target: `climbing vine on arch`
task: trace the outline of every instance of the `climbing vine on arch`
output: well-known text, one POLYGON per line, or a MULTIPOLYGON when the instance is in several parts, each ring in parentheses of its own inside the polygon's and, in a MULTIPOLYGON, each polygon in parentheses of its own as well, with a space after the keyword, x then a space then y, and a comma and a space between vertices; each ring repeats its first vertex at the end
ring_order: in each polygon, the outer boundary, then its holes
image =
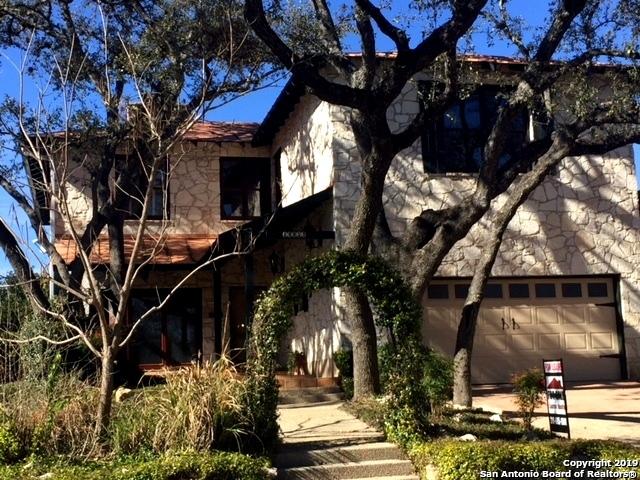
POLYGON ((251 330, 249 350, 247 408, 252 417, 254 432, 269 447, 269 442, 276 440, 278 431, 276 409, 278 391, 275 374, 280 343, 291 327, 296 305, 303 294, 307 295, 317 290, 335 287, 356 287, 367 295, 374 311, 376 325, 387 330, 391 339, 389 369, 385 392, 390 402, 387 421, 390 427, 401 427, 395 431, 410 431, 421 422, 420 413, 426 400, 414 373, 420 370, 424 352, 420 336, 421 310, 401 276, 380 258, 361 255, 351 251, 331 251, 319 256, 308 259, 274 281, 270 288, 258 300, 251 330))

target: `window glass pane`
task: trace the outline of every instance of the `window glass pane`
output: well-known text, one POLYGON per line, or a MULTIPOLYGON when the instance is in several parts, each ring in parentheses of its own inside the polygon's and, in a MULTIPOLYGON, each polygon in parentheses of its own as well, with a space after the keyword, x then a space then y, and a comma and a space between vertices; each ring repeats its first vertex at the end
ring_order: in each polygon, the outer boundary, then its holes
POLYGON ((588 285, 588 297, 608 297, 608 292, 607 283, 601 282, 589 282, 588 285))
POLYGON ((428 298, 433 299, 445 299, 449 298, 448 291, 448 285, 437 284, 433 285, 428 285, 428 298))
POLYGON ((163 217, 164 211, 164 192, 161 190, 153 190, 151 198, 149 208, 149 216, 154 217, 163 217))
POLYGON ((582 297, 582 291, 580 283, 562 283, 562 296, 564 297, 571 298, 582 297))
POLYGON ((227 192, 224 194, 223 211, 223 215, 226 217, 243 217, 243 197, 242 193, 236 192, 227 192))
POLYGON ((187 307, 183 314, 168 313, 166 321, 167 323, 167 334, 168 338, 170 363, 179 364, 187 363, 197 359, 198 350, 199 346, 197 340, 197 330, 196 332, 197 323, 192 320, 188 314, 189 309, 193 310, 193 307, 187 307))
POLYGON ((509 284, 509 298, 529 298, 529 284, 517 284, 509 284))
POLYGON ((267 158, 222 158, 221 163, 221 178, 222 216, 228 218, 246 218, 257 217, 266 213, 270 208, 271 199, 270 190, 270 171, 271 160, 267 158))
POLYGON ((460 105, 454 105, 445 112, 443 120, 444 128, 447 129, 458 129, 462 127, 461 114, 461 110, 460 105))
POLYGON ((556 297, 556 293, 555 284, 551 283, 540 283, 535 285, 535 289, 536 297, 543 298, 552 298, 556 297))
MULTIPOLYGON (((131 344, 130 350, 134 363, 139 364, 148 364, 152 365, 161 364, 163 359, 161 342, 162 332, 162 324, 160 312, 156 312, 141 323, 134 333, 134 337, 131 344)), ((135 291, 131 300, 130 321, 131 324, 135 323, 148 309, 158 304, 158 301, 146 295, 136 296, 135 291)))
POLYGON ((260 206, 260 190, 254 190, 247 192, 247 207, 248 209, 245 216, 253 217, 257 217, 261 215, 260 206))
POLYGON ((485 290, 485 297, 488 298, 502 298, 503 296, 502 284, 494 284, 490 283, 486 285, 485 290))
POLYGON ((478 129, 481 127, 480 112, 480 101, 478 96, 472 96, 464 102, 464 127, 471 129, 478 129))
POLYGON ((469 289, 469 284, 456 284, 454 288, 455 292, 455 298, 460 299, 466 299, 469 289))

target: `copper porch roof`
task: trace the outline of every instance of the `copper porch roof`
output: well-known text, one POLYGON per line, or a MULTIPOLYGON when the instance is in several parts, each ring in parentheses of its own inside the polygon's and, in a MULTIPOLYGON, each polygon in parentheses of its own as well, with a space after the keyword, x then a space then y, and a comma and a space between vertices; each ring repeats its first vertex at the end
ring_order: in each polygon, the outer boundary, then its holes
MULTIPOLYGON (((162 238, 146 236, 138 254, 139 262, 151 257, 150 264, 189 264, 198 262, 209 252, 213 244, 218 238, 214 235, 166 235, 162 238)), ((110 262, 109 253, 108 238, 102 234, 95 243, 90 256, 90 263, 95 264, 105 264, 110 262)), ((55 247, 67 263, 73 261, 77 253, 77 244, 72 238, 65 236, 56 240, 55 247)), ((130 258, 135 238, 126 234, 124 244, 126 260, 130 258)))
POLYGON ((185 134, 183 138, 186 140, 199 141, 226 142, 251 142, 254 134, 259 127, 259 123, 247 122, 221 122, 199 121, 194 124, 185 134))

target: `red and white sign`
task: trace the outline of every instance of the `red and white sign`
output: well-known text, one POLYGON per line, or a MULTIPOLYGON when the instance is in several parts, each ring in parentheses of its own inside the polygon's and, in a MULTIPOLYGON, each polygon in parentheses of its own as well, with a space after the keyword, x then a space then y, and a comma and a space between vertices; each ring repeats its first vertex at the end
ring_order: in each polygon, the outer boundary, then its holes
POLYGON ((570 439, 570 434, 564 379, 563 363, 560 358, 559 360, 543 360, 544 380, 544 384, 546 389, 548 413, 551 432, 565 433, 570 439))

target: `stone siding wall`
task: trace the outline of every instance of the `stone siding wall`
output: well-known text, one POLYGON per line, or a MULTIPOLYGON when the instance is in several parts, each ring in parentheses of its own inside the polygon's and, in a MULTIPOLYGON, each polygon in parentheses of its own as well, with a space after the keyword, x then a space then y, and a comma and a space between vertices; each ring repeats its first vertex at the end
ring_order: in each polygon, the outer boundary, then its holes
MULTIPOLYGON (((620 295, 629 370, 631 378, 640 378, 640 220, 633 152, 629 145, 602 156, 587 156, 565 159, 554 174, 549 176, 520 209, 509 226, 491 274, 499 276, 620 274, 620 295)), ((466 174, 426 174, 422 160, 421 143, 419 139, 412 146, 397 155, 388 174, 384 197, 385 209, 392 231, 400 235, 410 220, 426 208, 436 209, 456 203, 471 193, 474 187, 474 176, 466 174)), ((332 107, 335 152, 334 195, 337 244, 341 244, 345 239, 359 192, 360 164, 344 109, 332 107)), ((441 276, 467 276, 473 271, 482 250, 487 219, 486 215, 448 254, 437 274, 441 276)), ((397 101, 388 111, 388 120, 393 131, 407 124, 419 110, 416 82, 407 86, 397 101)), ((504 196, 497 198, 493 208, 498 209, 504 200, 504 196)))
MULTIPOLYGON (((149 232, 163 231, 168 235, 175 234, 214 235, 235 227, 242 222, 235 220, 221 220, 220 177, 220 157, 270 157, 269 147, 253 147, 248 144, 236 143, 196 142, 186 141, 174 149, 170 159, 169 196, 169 217, 168 221, 148 220, 149 232)), ((82 164, 73 169, 66 186, 68 202, 75 228, 81 231, 90 219, 92 202, 87 168, 82 164)), ((55 233, 59 235, 68 232, 68 227, 60 215, 56 215, 55 233)), ((136 227, 137 221, 127 221, 127 230, 132 231, 136 227)))

